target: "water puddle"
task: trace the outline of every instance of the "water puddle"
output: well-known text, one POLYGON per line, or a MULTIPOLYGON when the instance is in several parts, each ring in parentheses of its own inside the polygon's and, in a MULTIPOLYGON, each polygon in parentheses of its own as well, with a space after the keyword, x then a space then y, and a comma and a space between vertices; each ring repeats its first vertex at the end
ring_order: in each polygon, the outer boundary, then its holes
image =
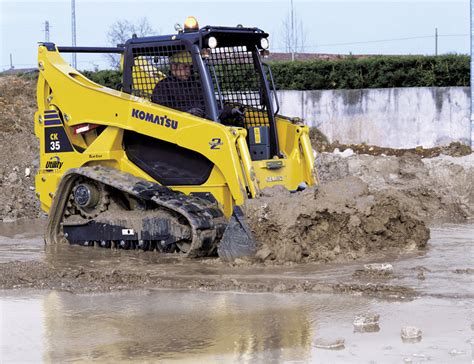
POLYGON ((3 291, 0 303, 2 312, 0 348, 3 362, 22 361, 36 361, 57 362, 72 361, 85 362, 94 361, 109 362, 133 360, 139 361, 222 362, 339 362, 403 362, 407 357, 418 363, 421 356, 434 362, 468 362, 471 357, 471 347, 468 341, 474 334, 471 328, 471 302, 428 298, 402 303, 379 302, 373 299, 338 295, 218 293, 162 290, 145 292, 141 291, 107 294, 74 294, 58 292, 3 291), (376 312, 380 315, 378 332, 362 332, 354 329, 353 322, 355 316, 366 311, 376 312), (415 343, 405 343, 400 336, 401 329, 408 325, 420 327, 424 333, 422 339, 415 343), (321 342, 331 342, 336 337, 345 344, 337 349, 321 347, 321 342))
POLYGON ((38 260, 65 267, 75 265, 91 268, 103 267, 142 271, 183 280, 243 278, 261 282, 277 281, 284 285, 289 279, 302 281, 312 279, 324 282, 356 282, 369 285, 378 280, 415 289, 419 297, 408 301, 386 301, 357 294, 259 293, 214 292, 196 290, 146 290, 93 294, 82 294, 45 290, 0 290, 0 357, 2 362, 126 361, 235 362, 421 362, 470 362, 472 358, 471 342, 474 343, 473 286, 474 224, 449 224, 433 228, 428 250, 403 256, 386 257, 383 261, 370 263, 390 263, 393 268, 389 277, 372 277, 373 268, 368 276, 354 277, 354 273, 368 263, 360 261, 346 264, 282 266, 270 267, 261 266, 240 267, 161 256, 153 253, 129 252, 77 247, 44 247, 42 239, 42 220, 0 225, 0 262, 38 260), (403 340, 402 329, 407 327, 419 328, 422 336, 414 342, 403 340), (367 330, 364 325, 368 322, 377 328, 367 330), (363 329, 353 323, 364 323, 363 329))

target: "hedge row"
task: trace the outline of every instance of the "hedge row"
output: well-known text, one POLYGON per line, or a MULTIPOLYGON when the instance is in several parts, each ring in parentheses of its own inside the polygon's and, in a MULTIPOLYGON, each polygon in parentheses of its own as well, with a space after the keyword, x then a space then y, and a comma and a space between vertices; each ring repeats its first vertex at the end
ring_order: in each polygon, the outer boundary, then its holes
POLYGON ((115 89, 120 89, 120 85, 122 84, 122 73, 116 70, 111 70, 89 71, 86 70, 81 72, 84 76, 97 83, 104 86, 115 89))
POLYGON ((381 56, 362 58, 348 58, 341 60, 328 61, 324 60, 288 62, 274 62, 270 63, 277 88, 282 89, 302 90, 333 89, 389 88, 396 87, 432 87, 455 86, 470 86, 470 57, 466 55, 445 55, 441 56, 381 56))
MULTIPOLYGON (((277 89, 305 90, 332 89, 390 88, 395 87, 432 87, 455 86, 470 86, 470 57, 466 55, 445 55, 441 56, 381 56, 362 58, 349 58, 331 61, 323 60, 287 62, 270 62, 277 89)), ((113 70, 103 70, 98 72, 87 71, 83 72, 85 76, 98 83, 115 89, 121 82, 121 73, 113 70)))

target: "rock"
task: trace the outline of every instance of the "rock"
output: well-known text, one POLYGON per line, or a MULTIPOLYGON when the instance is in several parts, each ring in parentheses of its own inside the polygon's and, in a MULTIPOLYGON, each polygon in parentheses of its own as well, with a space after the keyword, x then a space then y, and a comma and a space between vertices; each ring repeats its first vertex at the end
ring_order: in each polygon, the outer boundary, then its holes
POLYGON ((315 341, 314 346, 317 348, 333 350, 339 350, 344 349, 345 345, 345 339, 341 338, 329 339, 321 338, 317 338, 315 341))
POLYGON ((272 252, 266 245, 259 250, 258 251, 255 256, 258 260, 263 261, 265 261, 271 254, 272 252))
POLYGON ((25 178, 29 178, 30 176, 31 171, 30 168, 25 168, 25 178))
POLYGON ((422 337, 422 330, 416 327, 412 326, 408 326, 403 328, 402 327, 401 334, 402 341, 407 342, 416 342, 421 341, 422 337))
POLYGON ((380 329, 379 325, 379 321, 380 315, 376 314, 368 312, 368 313, 356 315, 353 322, 354 332, 378 332, 380 329))
POLYGON ((278 293, 278 292, 282 292, 286 291, 287 287, 282 283, 279 284, 273 288, 273 292, 278 293))
POLYGON ((385 275, 389 275, 393 274, 393 267, 391 264, 387 263, 371 263, 369 264, 365 264, 364 266, 364 270, 372 273, 373 272, 379 273, 385 275))
POLYGON ((449 351, 449 353, 451 356, 464 355, 466 354, 466 351, 460 351, 456 349, 453 349, 449 351))
POLYGON ((14 171, 10 173, 7 177, 7 181, 12 184, 14 183, 18 180, 18 176, 16 172, 15 173, 14 171))
POLYGON ((341 157, 346 158, 351 156, 355 154, 353 150, 349 148, 345 150, 341 153, 340 152, 341 157))

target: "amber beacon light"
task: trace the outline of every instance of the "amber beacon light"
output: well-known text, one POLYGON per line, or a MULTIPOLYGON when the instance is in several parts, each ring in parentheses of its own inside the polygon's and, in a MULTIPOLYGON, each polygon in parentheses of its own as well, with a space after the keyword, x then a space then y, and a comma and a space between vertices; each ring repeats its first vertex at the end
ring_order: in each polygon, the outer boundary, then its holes
POLYGON ((185 21, 184 24, 184 31, 186 32, 197 31, 199 28, 198 22, 196 18, 193 16, 188 16, 185 21))

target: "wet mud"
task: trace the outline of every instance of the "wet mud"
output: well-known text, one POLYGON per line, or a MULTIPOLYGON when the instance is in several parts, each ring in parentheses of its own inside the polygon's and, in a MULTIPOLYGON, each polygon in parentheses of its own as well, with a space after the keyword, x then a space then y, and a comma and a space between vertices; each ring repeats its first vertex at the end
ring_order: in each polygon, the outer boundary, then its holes
POLYGON ((474 217, 474 153, 461 157, 452 157, 444 155, 434 158, 422 158, 417 155, 409 153, 400 157, 390 156, 353 155, 346 157, 331 153, 322 153, 317 156, 317 162, 320 179, 325 184, 336 181, 348 176, 357 176, 367 184, 370 192, 374 193, 378 191, 388 193, 394 198, 400 200, 403 208, 408 208, 424 221, 430 224, 451 221, 465 221, 474 217))
MULTIPOLYGON (((449 225, 445 228, 434 229, 434 234, 429 243, 430 248, 402 253, 389 250, 357 261, 324 263, 311 262, 304 264, 289 263, 276 265, 261 263, 230 264, 221 262, 218 258, 197 259, 191 260, 175 254, 163 255, 156 252, 148 252, 63 245, 53 246, 44 246, 39 230, 25 234, 25 222, 17 224, 17 235, 11 225, 7 224, 9 234, 0 228, 0 248, 11 251, 9 256, 3 256, 0 265, 0 289, 47 289, 74 292, 106 292, 139 289, 193 289, 211 291, 322 293, 338 293, 362 295, 392 300, 410 300, 422 295, 432 295, 438 297, 452 297, 463 293, 461 287, 471 281, 472 263, 467 252, 472 252, 472 236, 474 232, 474 225, 449 225), (451 261, 444 256, 447 249, 450 253, 451 261), (418 279, 421 271, 425 276, 424 280, 418 279), (25 249, 32 257, 25 259, 25 249)), ((32 231, 44 221, 39 220, 27 222, 32 231)))
POLYGON ((259 244, 258 258, 262 261, 270 260, 279 263, 291 262, 304 263, 315 261, 344 261, 357 259, 372 253, 390 250, 407 251, 424 248, 429 238, 429 230, 423 221, 417 218, 415 209, 411 207, 409 200, 403 201, 394 197, 389 191, 369 191, 368 184, 357 177, 348 176, 338 180, 329 182, 314 189, 308 189, 300 193, 290 193, 281 188, 275 188, 265 191, 263 198, 247 201, 246 213, 253 232, 259 244))

